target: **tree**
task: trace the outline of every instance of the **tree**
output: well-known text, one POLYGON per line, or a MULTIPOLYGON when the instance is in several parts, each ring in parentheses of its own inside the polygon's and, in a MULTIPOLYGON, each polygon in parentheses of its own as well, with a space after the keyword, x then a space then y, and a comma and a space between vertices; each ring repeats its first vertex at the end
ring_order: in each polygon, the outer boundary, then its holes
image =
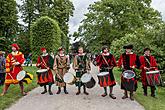
POLYGON ((1 6, 0 11, 0 37, 1 47, 0 49, 6 50, 8 49, 8 45, 10 45, 14 40, 16 36, 17 24, 18 24, 17 21, 17 17, 16 2, 13 0, 1 0, 0 3, 0 8, 1 6))
POLYGON ((132 34, 136 32, 137 30, 142 29, 147 31, 153 29, 157 28, 157 24, 161 24, 161 18, 160 13, 152 8, 151 9, 150 3, 151 5, 151 0, 103 0, 96 2, 92 5, 90 5, 88 9, 90 11, 84 16, 86 16, 78 30, 78 33, 76 37, 80 37, 85 44, 92 50, 96 50, 102 46, 103 45, 111 45, 111 42, 116 38, 120 38, 124 36, 126 35, 124 34, 132 34))
POLYGON ((54 20, 46 16, 44 17, 42 17, 36 20, 36 22, 32 25, 31 32, 31 48, 33 51, 32 50, 33 57, 35 60, 40 53, 40 48, 43 47, 47 48, 47 51, 50 52, 55 52, 55 50, 57 50, 61 43, 61 31, 59 27, 57 22, 54 20))

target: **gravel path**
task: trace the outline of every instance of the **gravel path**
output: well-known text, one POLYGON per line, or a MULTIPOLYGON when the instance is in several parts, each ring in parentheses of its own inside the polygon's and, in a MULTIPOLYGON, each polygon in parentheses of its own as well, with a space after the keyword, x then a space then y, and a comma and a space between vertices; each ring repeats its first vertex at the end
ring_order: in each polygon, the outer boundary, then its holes
MULTIPOLYGON (((15 104, 14 104, 8 109, 6 110, 144 110, 144 109, 140 104, 135 101, 131 101, 129 98, 124 100, 120 98, 123 96, 123 91, 121 90, 119 85, 116 85, 114 88, 114 95, 118 98, 115 100, 112 99, 108 96, 104 97, 104 98, 100 96, 103 92, 103 88, 100 88, 98 84, 97 83, 95 87, 91 89, 87 89, 87 90, 89 93, 89 95, 87 96, 83 94, 83 93, 77 96, 75 94, 77 90, 78 89, 74 86, 76 85, 69 85, 68 84, 67 89, 69 93, 70 94, 66 95, 62 92, 60 95, 56 95, 57 88, 54 84, 53 88, 53 92, 54 94, 55 95, 51 96, 47 94, 41 95, 40 93, 42 92, 43 88, 39 87, 35 89, 28 93, 28 95, 22 98, 15 104)), ((97 75, 96 77, 97 69, 97 68, 93 66, 92 65, 92 71, 91 71, 96 81, 97 79, 97 75)), ((73 71, 72 68, 70 71, 74 72, 73 71)))

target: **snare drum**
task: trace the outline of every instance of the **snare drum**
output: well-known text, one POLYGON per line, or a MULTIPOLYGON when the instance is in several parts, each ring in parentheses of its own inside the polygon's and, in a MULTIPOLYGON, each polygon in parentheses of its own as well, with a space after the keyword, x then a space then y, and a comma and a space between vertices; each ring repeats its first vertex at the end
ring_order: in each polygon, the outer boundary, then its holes
POLYGON ((82 83, 84 83, 87 88, 93 88, 94 87, 96 82, 92 76, 91 74, 87 73, 86 73, 82 75, 81 79, 82 83))
POLYGON ((110 77, 110 73, 108 72, 99 72, 101 73, 97 74, 99 82, 99 85, 102 87, 112 86, 116 84, 114 80, 112 81, 110 77))
POLYGON ((161 83, 161 79, 160 72, 157 70, 153 71, 150 71, 146 72, 146 76, 148 84, 148 85, 153 86, 160 85, 161 83))
POLYGON ((25 84, 30 84, 32 82, 33 76, 33 75, 23 70, 21 71, 17 74, 16 79, 19 81, 27 83, 25 84))
POLYGON ((124 70, 126 71, 122 72, 121 83, 121 88, 128 91, 136 91, 137 87, 137 81, 135 77, 136 76, 134 71, 130 70, 124 70))
POLYGON ((63 77, 64 82, 70 85, 73 85, 74 84, 76 80, 75 76, 71 73, 67 72, 69 73, 65 73, 65 75, 63 77))
POLYGON ((46 83, 48 83, 48 70, 46 69, 39 69, 38 71, 37 69, 36 75, 37 73, 38 80, 38 84, 41 86, 46 83))

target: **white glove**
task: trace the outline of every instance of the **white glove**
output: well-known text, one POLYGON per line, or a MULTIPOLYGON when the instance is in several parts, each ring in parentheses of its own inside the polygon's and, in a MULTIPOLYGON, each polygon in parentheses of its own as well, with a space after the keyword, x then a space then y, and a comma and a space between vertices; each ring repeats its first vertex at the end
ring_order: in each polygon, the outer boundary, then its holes
POLYGON ((20 65, 20 63, 18 62, 16 62, 15 65, 20 65))

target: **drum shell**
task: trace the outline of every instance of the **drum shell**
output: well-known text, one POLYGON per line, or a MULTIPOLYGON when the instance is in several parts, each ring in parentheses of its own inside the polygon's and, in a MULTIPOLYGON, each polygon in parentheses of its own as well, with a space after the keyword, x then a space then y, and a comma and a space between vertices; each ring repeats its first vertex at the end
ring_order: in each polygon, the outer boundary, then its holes
POLYGON ((21 80, 19 81, 21 82, 25 82, 23 83, 30 84, 31 83, 33 79, 33 75, 25 71, 25 77, 21 80))
POLYGON ((161 84, 161 76, 159 72, 157 73, 147 73, 146 76, 147 82, 149 86, 156 86, 161 84))
POLYGON ((93 88, 95 86, 96 82, 92 76, 91 79, 91 80, 86 83, 83 84, 88 88, 93 88))
POLYGON ((69 74, 73 75, 73 78, 71 82, 67 82, 63 81, 66 83, 70 85, 76 84, 75 83, 76 81, 76 77, 71 73, 66 73, 63 77, 64 81, 67 74, 69 74))

